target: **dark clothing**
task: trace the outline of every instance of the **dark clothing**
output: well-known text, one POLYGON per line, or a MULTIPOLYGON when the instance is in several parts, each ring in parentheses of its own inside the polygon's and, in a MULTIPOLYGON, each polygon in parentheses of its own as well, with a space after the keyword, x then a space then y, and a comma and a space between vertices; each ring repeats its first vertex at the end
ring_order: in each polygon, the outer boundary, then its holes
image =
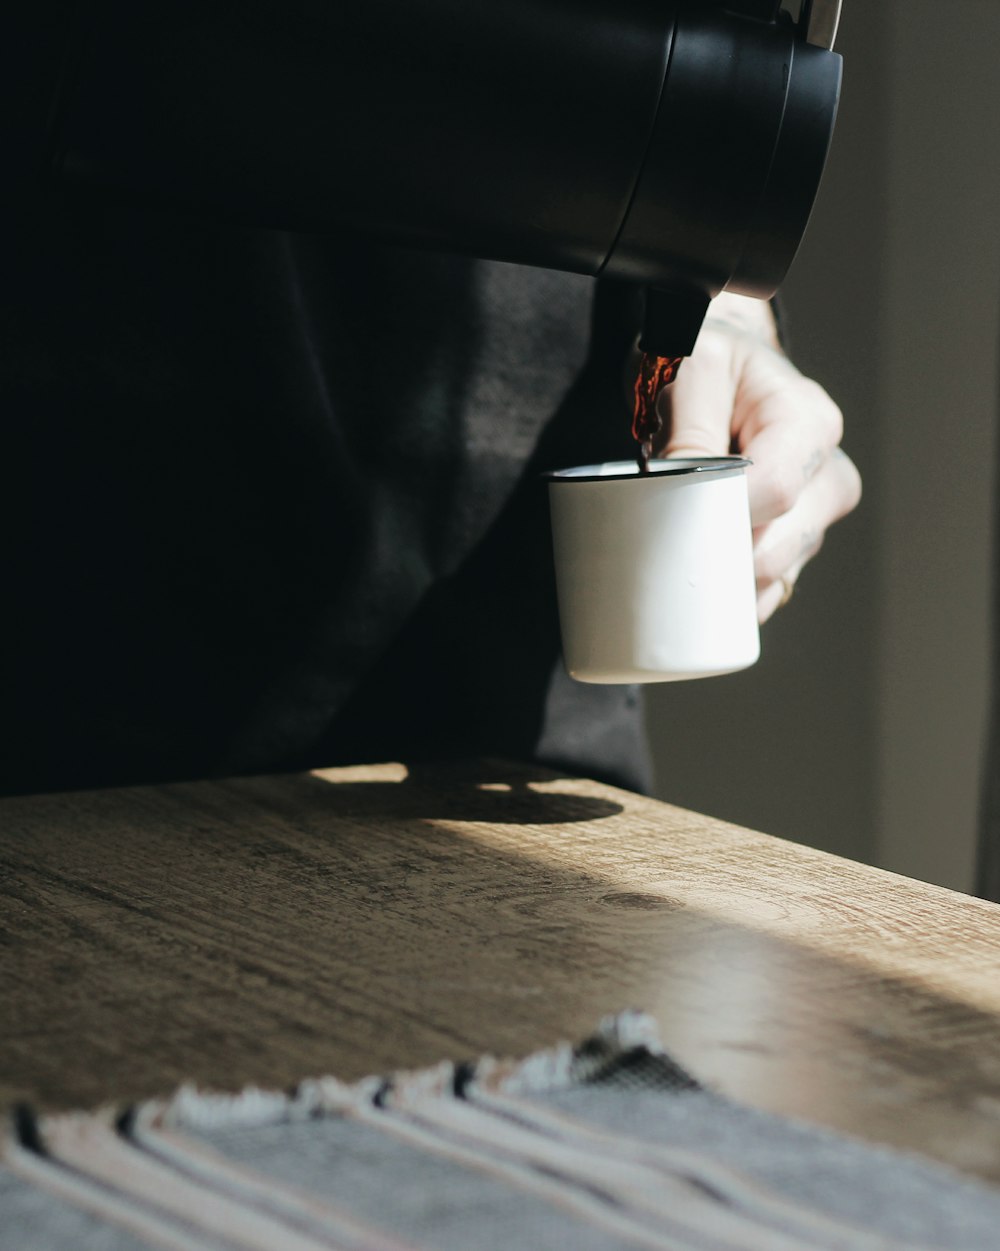
POLYGON ((4 578, 7 612, 0 789, 21 791, 246 772, 361 760, 485 754, 537 758, 642 788, 646 768, 635 693, 556 680, 558 643, 543 468, 632 454, 621 390, 623 361, 638 320, 631 290, 594 283, 574 276, 373 247, 362 240, 233 228, 192 217, 32 190, 6 210, 13 239, 0 283, 4 578))

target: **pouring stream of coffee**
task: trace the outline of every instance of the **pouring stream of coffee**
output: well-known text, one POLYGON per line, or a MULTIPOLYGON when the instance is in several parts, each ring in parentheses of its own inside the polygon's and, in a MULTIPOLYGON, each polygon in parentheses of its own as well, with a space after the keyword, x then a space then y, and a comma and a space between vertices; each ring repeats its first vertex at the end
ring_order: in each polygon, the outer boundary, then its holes
POLYGON ((684 357, 662 357, 643 352, 634 386, 634 398, 632 434, 638 445, 637 460, 640 473, 647 473, 655 439, 662 429, 663 422, 657 410, 656 400, 660 390, 674 380, 684 357))

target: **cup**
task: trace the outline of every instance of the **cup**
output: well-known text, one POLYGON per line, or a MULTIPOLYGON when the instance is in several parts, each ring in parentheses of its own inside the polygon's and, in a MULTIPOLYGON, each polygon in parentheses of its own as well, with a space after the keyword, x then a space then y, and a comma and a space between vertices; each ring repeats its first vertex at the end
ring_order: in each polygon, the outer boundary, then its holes
POLYGON ((750 462, 738 457, 651 459, 646 475, 632 461, 580 466, 547 474, 563 654, 568 673, 579 681, 610 684, 683 680, 734 672, 754 664, 760 652, 746 469, 750 462))

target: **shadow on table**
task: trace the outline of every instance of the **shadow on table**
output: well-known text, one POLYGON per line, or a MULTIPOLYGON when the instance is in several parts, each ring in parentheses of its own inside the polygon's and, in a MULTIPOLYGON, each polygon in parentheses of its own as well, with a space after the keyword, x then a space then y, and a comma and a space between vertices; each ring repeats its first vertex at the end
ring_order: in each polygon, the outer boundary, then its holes
POLYGON ((295 778, 300 799, 312 792, 312 800, 323 803, 335 798, 336 811, 343 815, 374 817, 383 812, 396 818, 540 825, 594 820, 621 814, 624 806, 612 799, 574 789, 573 779, 532 769, 501 761, 418 763, 321 770, 295 778))

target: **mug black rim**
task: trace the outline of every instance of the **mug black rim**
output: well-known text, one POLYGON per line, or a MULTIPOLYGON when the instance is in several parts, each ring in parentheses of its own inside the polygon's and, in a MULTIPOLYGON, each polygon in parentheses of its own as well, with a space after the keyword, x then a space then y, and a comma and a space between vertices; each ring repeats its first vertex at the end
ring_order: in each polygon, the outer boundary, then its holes
POLYGON ((604 463, 625 465, 636 464, 630 472, 582 474, 572 469, 552 470, 544 472, 541 476, 544 481, 565 483, 623 481, 627 480, 652 481, 664 476, 673 477, 701 473, 737 470, 749 467, 753 461, 744 457, 732 455, 713 457, 697 457, 655 458, 650 461, 651 472, 645 474, 638 471, 637 463, 623 460, 604 463))

